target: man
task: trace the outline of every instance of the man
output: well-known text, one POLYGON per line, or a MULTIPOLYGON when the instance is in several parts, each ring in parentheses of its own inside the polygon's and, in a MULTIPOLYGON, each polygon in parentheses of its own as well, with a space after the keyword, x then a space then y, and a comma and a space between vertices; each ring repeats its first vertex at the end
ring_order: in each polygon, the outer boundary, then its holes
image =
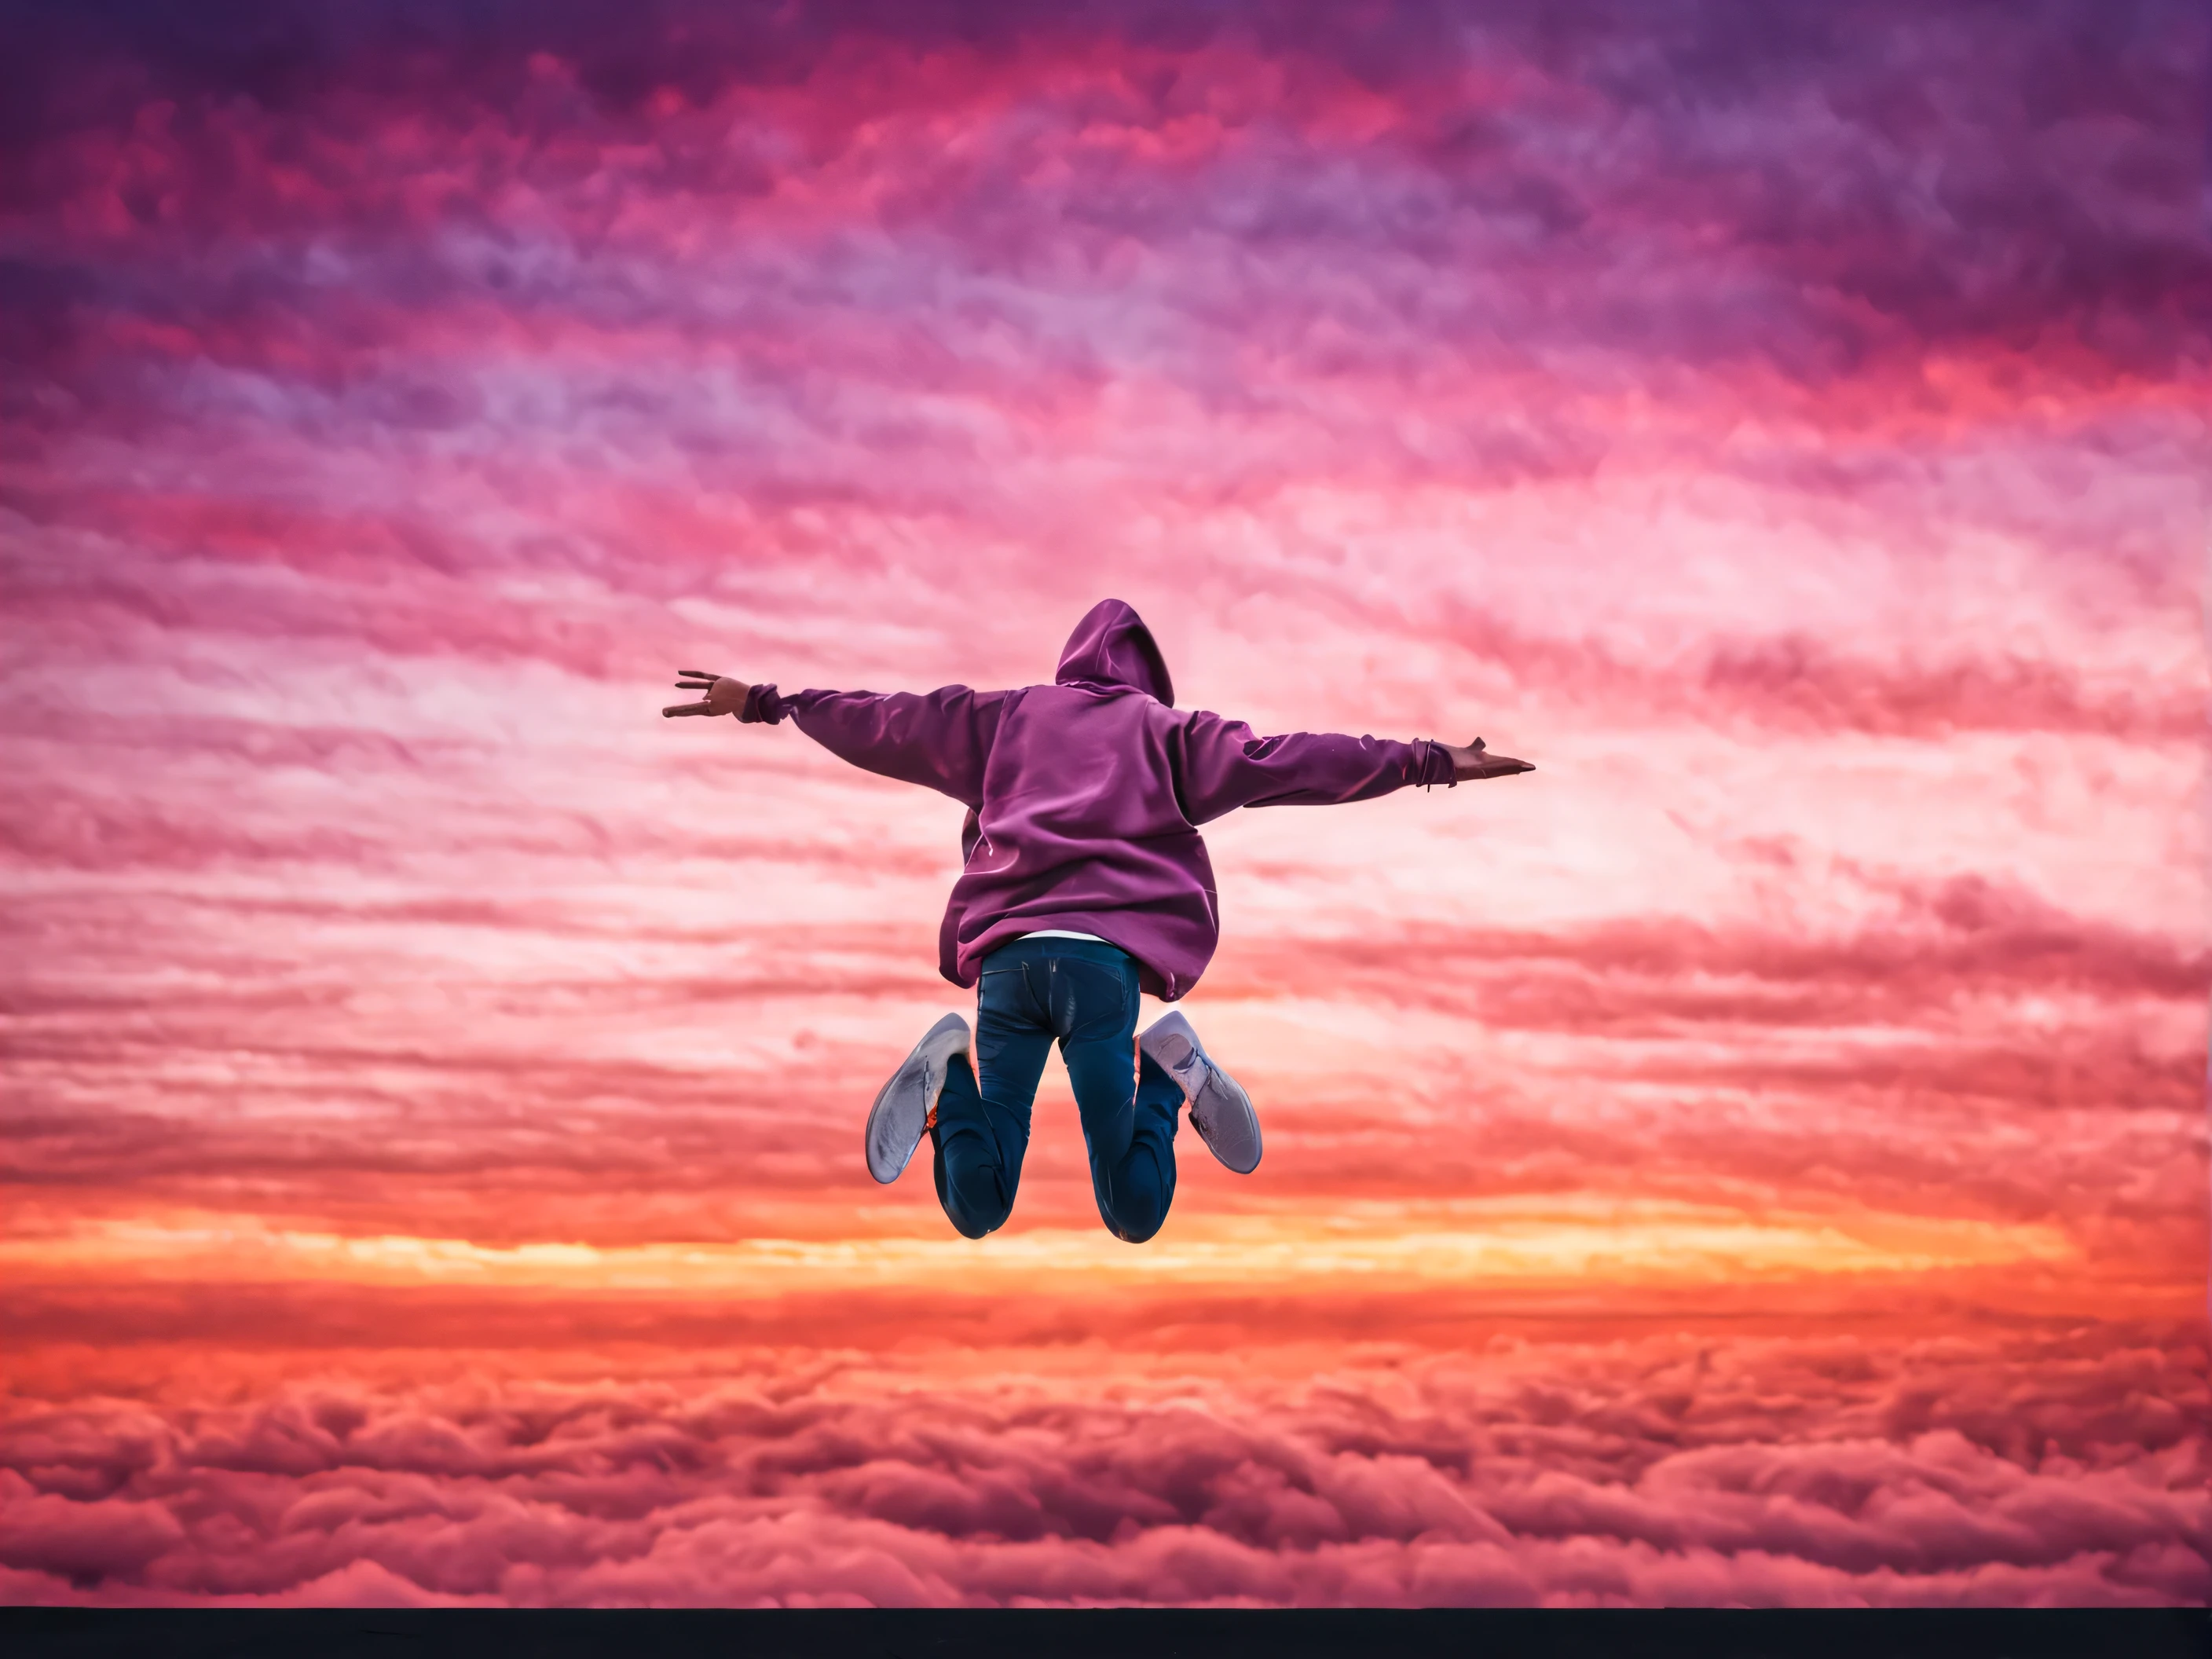
POLYGON ((1170 675, 1150 633, 1131 606, 1110 599, 1091 608, 1069 638, 1052 685, 984 693, 954 685, 924 695, 807 690, 786 698, 773 686, 684 670, 678 685, 703 700, 664 708, 665 716, 733 714, 747 724, 793 719, 803 732, 850 763, 931 788, 966 804, 963 863, 940 929, 940 972, 957 986, 980 986, 975 1039, 957 1012, 939 1021, 878 1095, 864 1134, 868 1165, 878 1182, 895 1180, 928 1133, 939 1200, 957 1231, 977 1239, 1003 1225, 1015 1200, 1036 1085, 1050 1044, 1059 1041, 1079 1110, 1101 1219, 1120 1238, 1139 1243, 1157 1233, 1173 1200, 1177 1108, 1188 1101, 1194 1127, 1224 1166, 1249 1174, 1261 1160, 1260 1128, 1247 1093, 1209 1056, 1183 1014, 1174 1009, 1137 1036, 1139 992, 1175 1002, 1195 985, 1218 941, 1215 883, 1198 826, 1240 806, 1350 803, 1413 785, 1431 786, 1534 770, 1484 747, 1307 733, 1265 738, 1211 713, 1176 710, 1170 675))

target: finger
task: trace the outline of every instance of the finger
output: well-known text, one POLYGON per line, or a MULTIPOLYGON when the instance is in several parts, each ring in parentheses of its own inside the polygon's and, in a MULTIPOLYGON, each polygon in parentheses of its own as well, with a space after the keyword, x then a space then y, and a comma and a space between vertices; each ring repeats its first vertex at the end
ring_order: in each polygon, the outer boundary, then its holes
POLYGON ((711 681, 722 677, 705 671, 679 668, 678 672, 680 675, 711 681))
POLYGON ((710 714, 714 712, 709 704, 702 702, 663 707, 662 714, 665 717, 706 715, 710 714))

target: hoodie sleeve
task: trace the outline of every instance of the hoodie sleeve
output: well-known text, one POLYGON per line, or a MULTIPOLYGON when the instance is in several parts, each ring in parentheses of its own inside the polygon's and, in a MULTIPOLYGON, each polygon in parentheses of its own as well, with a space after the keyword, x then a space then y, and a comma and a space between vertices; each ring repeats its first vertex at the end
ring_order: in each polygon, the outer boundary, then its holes
POLYGON ((1201 710, 1181 723, 1181 742, 1175 745, 1177 794, 1192 824, 1201 824, 1242 806, 1339 804, 1370 799, 1412 785, 1454 784, 1452 762, 1441 745, 1427 740, 1410 742, 1327 733, 1304 733, 1259 738, 1247 726, 1201 710))
POLYGON ((789 715, 805 734, 844 760, 881 775, 930 787, 976 809, 981 804, 985 768, 1008 694, 951 686, 925 694, 808 690, 786 697, 769 684, 751 687, 738 717, 741 721, 777 723, 789 715))

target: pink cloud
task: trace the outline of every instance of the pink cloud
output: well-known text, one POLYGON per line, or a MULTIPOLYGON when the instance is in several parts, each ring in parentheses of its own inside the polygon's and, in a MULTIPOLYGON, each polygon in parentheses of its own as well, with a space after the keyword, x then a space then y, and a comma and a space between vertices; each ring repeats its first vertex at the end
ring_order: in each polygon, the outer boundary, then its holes
POLYGON ((1212 1383, 1091 1387, 1009 1377, 966 1385, 912 1376, 894 1393, 846 1383, 471 1384, 392 1392, 327 1382, 225 1406, 18 1405, 4 1435, 14 1514, 38 1519, 7 1534, 0 1558, 46 1600, 308 1599, 333 1592, 519 1601, 732 1601, 836 1595, 891 1603, 1022 1600, 1905 1602, 2187 1601, 2203 1595, 2209 1532, 2200 1438, 2185 1423, 2203 1401, 2201 1351, 1942 1343, 1899 1354, 1858 1342, 1732 1340, 1519 1349, 1285 1382, 1212 1383), (2150 1390, 2176 1408, 2162 1433, 2106 1441, 2110 1409, 2150 1390), (2003 1409, 1914 1426, 1915 1402, 1979 1397, 2003 1409), (2019 1447, 2017 1425, 2038 1419, 2039 1446, 2019 1447))
MULTIPOLYGON (((0 64, 0 756, 9 1275, 0 1302, 27 1376, 0 1437, 0 1596, 27 1601, 2201 1601, 2206 1583, 2201 1333, 2125 1322, 2199 1305, 2205 1248, 2203 647, 2195 589, 2204 356, 2199 11, 2162 3, 2024 30, 1983 16, 1674 6, 1637 26, 1581 8, 983 9, 759 13, 679 3, 609 27, 587 9, 489 7, 397 26, 341 6, 52 14, 0 64), (1528 786, 1226 821, 1213 835, 1230 936, 1193 1009, 1264 1099, 1269 1163, 1250 1186, 1190 1161, 1177 1223, 1430 1227, 1470 1201, 1670 1202, 1725 1218, 2048 1230, 2069 1262, 1739 1284, 1713 1274, 1491 1291, 1333 1279, 1132 1290, 1079 1276, 1023 1300, 851 1284, 786 1300, 305 1282, 165 1283, 156 1248, 109 1270, 70 1251, 182 1217, 208 1232, 647 1246, 940 1236, 925 1182, 878 1191, 857 1168, 855 1116, 921 1018, 959 1000, 930 969, 959 811, 842 771, 798 736, 658 721, 669 667, 878 689, 1040 678, 1072 617, 1109 589, 1154 617, 1191 697, 1267 726, 1469 734, 1539 760, 1528 786), (531 1382, 592 1353, 748 1343, 734 1381, 531 1382), (855 1351, 1002 1351, 1001 1376, 842 1377, 855 1351), (214 1345, 196 1383, 99 1382, 160 1343, 214 1345), (270 1383, 265 1358, 380 1352, 376 1376, 270 1383), (1310 1382, 1224 1375, 1213 1356, 1304 1343, 1310 1382), (1606 1324, 1739 1321, 1697 1353, 1606 1324), (1079 1383, 1023 1380, 1074 1342, 1102 1344, 1079 1383), (1555 1334, 1518 1358, 1482 1347, 1508 1317, 1555 1334), (506 1355, 455 1383, 448 1350, 506 1355)), ((1066 1099, 1048 1091, 1016 1231, 1092 1222, 1066 1099)))

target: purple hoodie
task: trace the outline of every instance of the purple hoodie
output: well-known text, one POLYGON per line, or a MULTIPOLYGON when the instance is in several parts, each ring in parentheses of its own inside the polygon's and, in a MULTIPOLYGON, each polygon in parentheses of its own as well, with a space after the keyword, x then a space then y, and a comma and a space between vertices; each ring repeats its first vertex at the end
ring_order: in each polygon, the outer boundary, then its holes
POLYGON ((1110 599, 1093 606, 1071 635, 1052 685, 982 693, 953 685, 924 695, 809 690, 786 698, 771 685, 751 687, 739 719, 775 723, 791 714, 803 732, 847 761, 874 773, 934 788, 969 807, 962 837, 965 867, 953 889, 940 932, 940 972, 956 985, 973 986, 990 951, 1024 933, 1054 928, 1097 934, 1135 958, 1144 990, 1173 1001, 1194 986, 1218 943, 1218 900, 1210 862, 1198 826, 1241 806, 1342 803, 1373 798, 1408 785, 1451 784, 1452 762, 1439 744, 1323 734, 1256 737, 1247 726, 1205 711, 1176 711, 1168 669, 1148 629, 1129 605, 1110 599))

